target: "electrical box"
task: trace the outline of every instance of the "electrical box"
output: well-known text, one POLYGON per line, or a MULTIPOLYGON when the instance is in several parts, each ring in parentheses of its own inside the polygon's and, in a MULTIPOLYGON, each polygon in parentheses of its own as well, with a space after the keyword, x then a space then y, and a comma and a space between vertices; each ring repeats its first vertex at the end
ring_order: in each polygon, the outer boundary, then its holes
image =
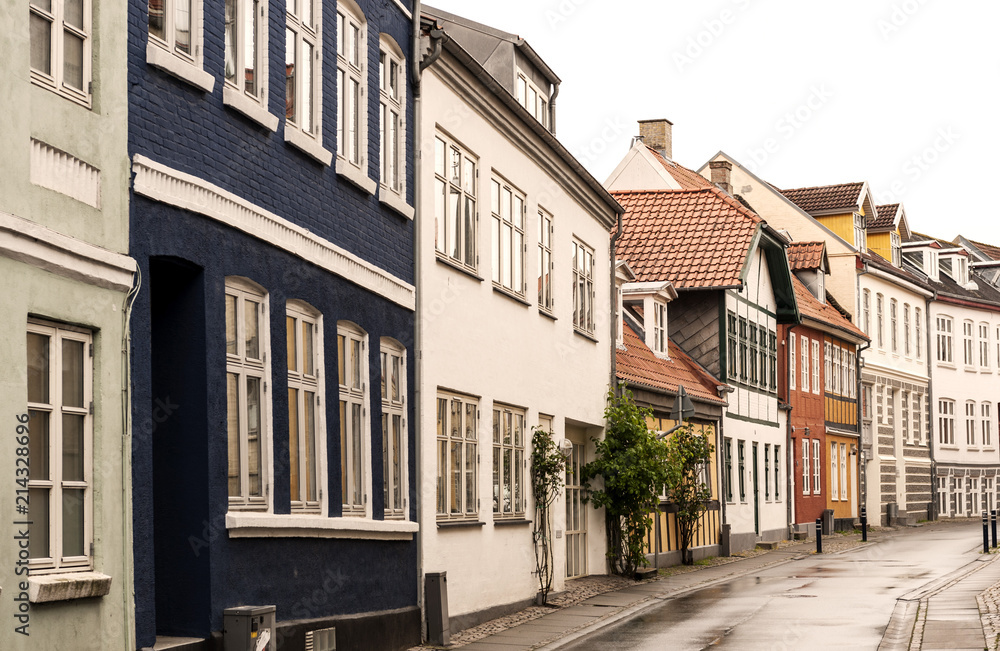
POLYGON ((425 577, 425 607, 428 631, 428 643, 439 646, 448 646, 450 642, 450 632, 449 611, 447 591, 447 572, 426 572, 425 577))
POLYGON ((276 606, 243 606, 224 609, 223 634, 223 645, 224 651, 277 651, 275 636, 275 616, 276 606))

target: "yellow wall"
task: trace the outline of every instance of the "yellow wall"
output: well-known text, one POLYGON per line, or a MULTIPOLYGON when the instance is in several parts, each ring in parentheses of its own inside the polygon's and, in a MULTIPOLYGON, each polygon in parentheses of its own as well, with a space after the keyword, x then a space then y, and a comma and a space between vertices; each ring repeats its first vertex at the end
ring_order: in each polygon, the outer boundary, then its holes
POLYGON ((892 261, 891 232, 880 232, 878 233, 868 233, 867 240, 869 250, 890 262, 892 261))
POLYGON ((840 215, 831 215, 815 217, 819 222, 849 243, 854 243, 854 212, 846 214, 840 215))
MULTIPOLYGON (((716 455, 718 451, 715 448, 716 443, 715 426, 711 424, 696 423, 688 422, 695 433, 699 433, 706 437, 713 447, 709 469, 710 478, 709 481, 709 487, 711 491, 711 499, 718 499, 719 470, 716 463, 716 455)), ((647 426, 651 429, 658 431, 667 431, 677 425, 677 422, 666 418, 654 418, 647 419, 647 426)))

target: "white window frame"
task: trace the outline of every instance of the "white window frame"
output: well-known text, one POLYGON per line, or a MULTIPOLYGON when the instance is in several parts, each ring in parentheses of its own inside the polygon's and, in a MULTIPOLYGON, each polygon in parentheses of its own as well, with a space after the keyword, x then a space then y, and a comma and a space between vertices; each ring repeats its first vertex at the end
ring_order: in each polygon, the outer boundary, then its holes
POLYGON ((369 351, 367 333, 354 323, 340 320, 337 325, 338 341, 337 345, 339 402, 340 416, 339 448, 341 464, 341 503, 343 516, 371 517, 372 508, 370 499, 372 478, 371 474, 369 408, 369 351), (356 432, 348 428, 357 412, 359 420, 356 432))
POLYGON ((548 92, 543 92, 522 69, 517 69, 516 98, 519 104, 527 110, 544 128, 549 128, 548 120, 549 102, 548 92))
MULTIPOLYGON (((271 510, 272 490, 272 446, 269 381, 271 374, 270 362, 269 297, 264 289, 244 278, 228 277, 226 281, 226 332, 230 329, 229 299, 234 301, 235 349, 233 353, 227 340, 227 397, 229 376, 235 375, 237 383, 237 419, 239 460, 239 494, 229 492, 228 505, 230 510, 271 510), (249 450, 251 439, 248 418, 247 384, 251 378, 260 381, 258 438, 260 466, 260 494, 249 491, 251 476, 249 450), (246 306, 249 301, 259 304, 257 319, 257 358, 247 351, 246 306)), ((226 432, 230 455, 232 451, 231 432, 226 432)))
POLYGON ((901 266, 901 244, 899 232, 890 232, 891 262, 894 266, 899 267, 901 266))
POLYGON ((876 309, 877 331, 877 345, 880 350, 884 349, 885 320, 884 309, 884 298, 883 294, 879 293, 876 296, 876 309))
POLYGON ((527 486, 525 484, 525 467, 527 460, 525 449, 527 415, 524 409, 494 402, 492 425, 492 511, 494 519, 523 519, 525 515, 527 486), (505 467, 505 462, 509 462, 509 467, 505 467))
POLYGON ((938 416, 939 443, 943 445, 954 445, 955 426, 954 417, 954 400, 941 398, 939 401, 938 407, 939 417, 938 416))
POLYGON ((921 430, 922 424, 922 398, 921 394, 914 392, 912 395, 912 409, 911 413, 912 419, 912 435, 914 440, 914 444, 920 445, 922 440, 922 434, 921 430))
POLYGON ((894 298, 890 298, 890 326, 891 330, 890 334, 891 352, 896 354, 898 351, 898 301, 894 298))
POLYGON ((982 439, 982 445, 987 448, 992 447, 992 434, 991 403, 985 401, 980 404, 982 439))
POLYGON ((284 136, 286 141, 329 166, 333 154, 323 148, 322 132, 323 82, 323 51, 324 45, 322 20, 323 5, 315 0, 292 0, 292 7, 286 10, 285 38, 285 69, 286 75, 285 96, 286 102, 284 136), (310 118, 308 122, 302 118, 302 109, 308 109, 310 118), (288 75, 290 65, 294 76, 290 80, 288 75), (306 56, 307 49, 311 49, 312 57, 306 56), (296 111, 289 116, 289 107, 296 111), (302 76, 297 73, 301 70, 306 70, 302 76), (303 8, 309 7, 308 14, 303 8))
POLYGON ((970 368, 974 366, 975 362, 974 351, 974 323, 970 320, 963 320, 963 360, 965 368, 970 368))
POLYGON ((988 323, 981 323, 978 325, 979 345, 979 365, 981 370, 989 371, 990 367, 990 354, 989 335, 990 329, 988 323))
MULTIPOLYGON (((537 257, 538 277, 538 308, 550 314, 554 308, 553 283, 554 265, 552 241, 554 235, 553 216, 539 207, 537 214, 538 218, 538 253, 537 257)), ((619 303, 617 332, 621 333, 622 327, 620 322, 622 317, 621 305, 619 303)), ((621 290, 617 293, 621 302, 621 290)))
POLYGON ((866 335, 871 335, 871 294, 869 289, 863 289, 863 305, 862 309, 863 317, 863 329, 866 335))
POLYGON ((46 71, 34 68, 30 65, 31 48, 29 35, 29 65, 31 81, 88 108, 92 106, 91 84, 92 80, 92 0, 80 0, 82 4, 82 25, 74 26, 66 21, 65 8, 66 0, 51 0, 50 10, 46 10, 29 0, 29 22, 44 21, 48 23, 50 71, 46 71), (65 72, 65 37, 66 33, 82 40, 82 87, 78 89, 67 84, 65 72))
POLYGON ((382 423, 383 459, 383 493, 384 515, 385 519, 406 519, 408 510, 408 434, 406 409, 407 399, 407 356, 405 347, 394 339, 383 337, 380 342, 382 423))
POLYGON ((514 294, 522 298, 526 295, 525 262, 527 255, 527 240, 525 232, 527 205, 525 194, 503 178, 494 174, 491 180, 492 250, 492 278, 494 287, 514 294))
POLYGON ((915 343, 916 359, 922 359, 922 310, 918 307, 914 307, 915 339, 915 343))
MULTIPOLYGON (((229 62, 234 68, 231 74, 224 70, 224 103, 264 126, 272 131, 277 128, 278 118, 268 112, 268 83, 269 61, 268 52, 269 0, 225 0, 231 2, 236 12, 231 40, 234 60, 229 62), (252 53, 254 69, 254 86, 252 90, 247 88, 245 72, 248 65, 245 43, 253 36, 256 47, 252 53), (244 18, 248 9, 255 12, 255 22, 248 27, 244 18), (244 71, 241 79, 240 70, 244 71)), ((224 44, 224 56, 229 46, 224 44)))
POLYGON ((438 257, 457 265, 462 269, 475 272, 479 266, 478 243, 477 235, 479 230, 478 191, 478 158, 439 131, 435 138, 435 183, 434 187, 435 247, 438 257), (458 213, 452 215, 452 194, 457 196, 458 213))
POLYGON ((773 468, 774 472, 774 479, 775 483, 774 488, 774 501, 781 501, 781 487, 782 483, 780 475, 781 461, 780 445, 775 444, 773 448, 774 460, 773 468))
POLYGON ((595 307, 595 295, 594 272, 595 262, 593 249, 580 241, 574 238, 572 243, 573 269, 572 275, 573 285, 573 323, 575 330, 592 336, 596 328, 594 311, 595 307))
MULTIPOLYGON (((668 351, 667 324, 667 305, 657 300, 653 300, 652 305, 653 317, 653 352, 660 355, 666 355, 668 351)), ((761 357, 764 357, 765 351, 761 349, 761 357)), ((766 381, 762 376, 761 382, 762 384, 766 381)))
POLYGON ((405 57, 402 50, 392 38, 385 34, 380 34, 379 74, 380 100, 380 180, 379 185, 380 199, 386 200, 385 192, 392 195, 401 204, 406 204, 406 92, 408 76, 405 57), (396 71, 394 86, 392 72, 394 67, 396 71), (392 120, 387 120, 387 116, 394 116, 392 120))
POLYGON ((147 64, 157 67, 174 76, 206 92, 210 92, 214 89, 215 77, 203 69, 203 0, 148 0, 147 40, 146 58, 147 64), (180 4, 188 8, 189 51, 185 52, 180 46, 178 40, 180 4), (156 2, 162 5, 163 36, 156 35, 151 25, 155 13, 151 5, 156 2))
POLYGON ((811 342, 812 356, 812 392, 817 395, 820 393, 820 382, 819 373, 820 365, 819 361, 820 343, 817 339, 811 342))
POLYGON ((822 493, 821 478, 821 471, 822 467, 821 462, 821 447, 819 439, 812 439, 813 465, 813 494, 818 495, 822 493))
POLYGON ((910 394, 908 391, 902 390, 900 394, 901 396, 901 427, 902 439, 904 443, 908 443, 910 436, 910 394))
MULTIPOLYGON (((48 552, 45 556, 29 557, 28 568, 33 575, 72 571, 84 571, 93 568, 94 520, 93 497, 93 452, 94 448, 93 383, 94 378, 93 335, 89 330, 35 320, 28 320, 25 333, 48 337, 45 355, 48 373, 47 384, 48 400, 27 402, 28 413, 34 412, 48 418, 48 442, 41 452, 48 457, 48 478, 31 477, 30 470, 26 484, 27 492, 18 496, 27 495, 29 509, 33 491, 37 502, 38 491, 48 492, 48 522, 44 523, 48 537, 48 552), (63 419, 64 415, 83 416, 82 480, 63 480, 63 419), (83 512, 82 555, 64 556, 63 534, 64 530, 63 509, 67 491, 83 490, 82 504, 83 512), (63 387, 64 368, 63 345, 66 341, 76 342, 82 345, 82 397, 80 406, 63 405, 64 392, 63 387)), ((23 431, 18 420, 17 437, 27 432, 29 441, 28 448, 33 453, 40 452, 30 442, 31 436, 38 436, 38 429, 29 421, 23 431)), ((32 534, 42 523, 35 523, 36 512, 29 510, 29 540, 37 539, 32 534)), ((38 467, 38 461, 29 458, 33 467, 38 467)), ((17 483, 20 490, 22 477, 19 473, 17 483)), ((29 546, 29 555, 34 550, 29 546)))
POLYGON ((792 332, 789 335, 789 372, 788 376, 789 380, 789 390, 796 390, 796 379, 798 374, 797 369, 798 359, 796 337, 796 333, 792 332))
POLYGON ((802 495, 810 495, 811 478, 810 465, 810 439, 805 438, 801 439, 802 469, 802 495))
POLYGON ((801 390, 804 392, 810 392, 810 367, 809 363, 810 347, 810 340, 803 336, 800 343, 801 375, 801 390))
POLYGON ((855 246, 859 252, 865 253, 867 249, 866 217, 858 213, 854 213, 853 218, 855 246))
POLYGON ((289 301, 286 305, 286 334, 289 425, 289 469, 291 508, 293 512, 327 513, 324 488, 327 484, 326 460, 325 393, 323 372, 323 322, 320 313, 307 304, 299 301, 289 301), (312 442, 310 437, 307 405, 311 402, 313 407, 312 442), (306 345, 305 329, 310 331, 312 342, 311 353, 306 345), (298 469, 299 481, 296 487, 292 474, 293 467, 298 469), (310 496, 309 470, 312 474, 315 492, 310 496), (294 409, 296 430, 292 431, 291 420, 294 409), (313 457, 311 464, 308 457, 311 445, 313 457), (292 456, 293 441, 298 454, 292 456), (296 392, 293 405, 292 391, 296 392))
POLYGON ((840 497, 841 501, 847 501, 847 444, 841 442, 840 447, 840 497))
MULTIPOLYGON (((771 501, 770 489, 771 483, 771 445, 765 442, 763 456, 764 466, 764 496, 766 503, 771 501)), ((705 485, 710 485, 707 481, 705 485)))
POLYGON ((911 356, 911 316, 909 303, 904 303, 903 310, 904 346, 904 354, 907 358, 911 356))
POLYGON ((479 516, 479 489, 478 485, 479 469, 479 398, 438 391, 436 403, 437 423, 437 485, 436 498, 437 520, 477 520, 479 516), (453 413, 458 405, 461 422, 456 425, 453 413), (457 477, 454 473, 456 448, 459 455, 457 477), (471 413, 476 422, 470 427, 468 417, 471 413))
POLYGON ((966 431, 967 438, 966 445, 970 447, 977 447, 976 440, 976 403, 973 401, 966 401, 965 409, 966 431))
POLYGON ((359 6, 349 0, 337 0, 337 109, 338 113, 337 128, 337 173, 350 175, 352 169, 356 176, 367 178, 367 122, 368 118, 367 83, 368 51, 367 21, 359 6), (357 89, 357 97, 349 93, 347 86, 357 89))
POLYGON ((831 487, 830 496, 832 501, 839 501, 839 471, 838 464, 839 456, 837 452, 838 446, 838 442, 830 442, 830 461, 831 465, 830 470, 831 471, 830 478, 831 487))
POLYGON ((945 364, 954 364, 953 347, 953 318, 940 315, 936 317, 937 333, 937 362, 945 364))

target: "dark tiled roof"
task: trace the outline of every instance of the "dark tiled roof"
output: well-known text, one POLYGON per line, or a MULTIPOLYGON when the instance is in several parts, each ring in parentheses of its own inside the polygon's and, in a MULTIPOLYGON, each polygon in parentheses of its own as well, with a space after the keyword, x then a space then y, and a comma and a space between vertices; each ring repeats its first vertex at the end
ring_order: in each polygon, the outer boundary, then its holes
POLYGON ((971 243, 982 253, 993 260, 1000 261, 1000 247, 975 241, 971 240, 967 240, 971 243))
POLYGON ((783 195, 807 213, 813 213, 839 209, 852 210, 857 208, 861 191, 864 186, 863 182, 850 183, 782 190, 783 195))
POLYGON ((820 303, 798 278, 794 277, 793 282, 797 304, 801 315, 805 319, 809 318, 838 328, 858 337, 869 339, 860 329, 842 315, 833 305, 820 303))
POLYGON ((876 207, 876 216, 869 215, 866 224, 868 229, 892 229, 900 204, 894 204, 882 205, 876 207))
POLYGON ((819 269, 822 265, 825 246, 825 242, 791 242, 787 248, 787 253, 791 271, 819 269))
POLYGON ((611 193, 625 209, 623 217, 623 232, 617 243, 616 257, 627 261, 639 282, 670 280, 677 289, 739 286, 742 270, 755 234, 762 223, 760 217, 746 209, 743 205, 717 188, 712 187, 700 190, 648 190, 611 193))
POLYGON ((720 398, 714 388, 722 384, 698 365, 672 341, 668 341, 668 350, 669 360, 657 357, 627 324, 623 321, 624 349, 616 349, 616 371, 618 378, 630 385, 635 385, 676 395, 679 386, 683 385, 687 394, 694 400, 723 406, 726 401, 720 398))
POLYGON ((682 189, 701 189, 714 187, 711 182, 696 172, 680 165, 666 158, 653 148, 647 147, 655 159, 660 162, 669 174, 675 179, 682 189))
POLYGON ((866 252, 862 254, 862 259, 870 266, 901 279, 912 283, 928 291, 932 291, 933 289, 925 277, 912 272, 904 268, 894 266, 879 255, 866 252))

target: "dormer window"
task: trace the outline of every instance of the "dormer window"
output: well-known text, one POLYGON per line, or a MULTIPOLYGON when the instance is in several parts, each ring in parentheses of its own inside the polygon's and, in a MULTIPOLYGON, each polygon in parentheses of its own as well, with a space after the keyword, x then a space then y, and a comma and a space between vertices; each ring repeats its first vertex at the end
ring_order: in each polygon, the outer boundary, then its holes
POLYGON ((653 306, 653 326, 652 330, 653 334, 653 344, 652 348, 655 353, 662 354, 667 354, 666 315, 666 305, 662 303, 654 301, 653 306))
POLYGON ((969 283, 968 268, 968 261, 963 257, 956 256, 954 261, 955 279, 958 284, 963 286, 969 283))
POLYGON ((899 267, 901 266, 901 249, 900 236, 898 232, 890 232, 891 256, 891 261, 894 266, 899 267))
POLYGON ((544 127, 548 128, 548 94, 535 85, 523 71, 519 71, 517 81, 517 101, 533 115, 544 127))
POLYGON ((867 251, 866 226, 866 221, 864 216, 858 213, 854 213, 854 245, 859 252, 863 252, 867 251))

